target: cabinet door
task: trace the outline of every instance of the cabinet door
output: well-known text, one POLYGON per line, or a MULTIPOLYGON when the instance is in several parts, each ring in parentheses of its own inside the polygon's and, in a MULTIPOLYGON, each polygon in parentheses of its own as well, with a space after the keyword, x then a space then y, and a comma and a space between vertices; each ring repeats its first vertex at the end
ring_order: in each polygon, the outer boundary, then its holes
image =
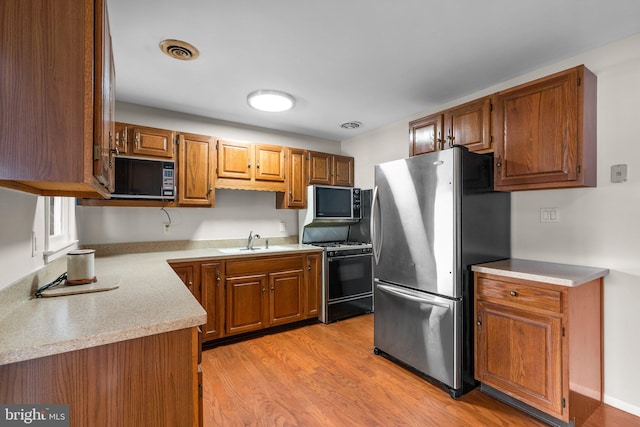
POLYGON ((131 153, 135 155, 151 156, 155 157, 172 158, 174 157, 173 147, 175 135, 173 131, 148 127, 137 126, 132 128, 132 132, 133 144, 131 148, 131 153))
POLYGON ((270 287, 269 309, 270 327, 303 319, 304 302, 303 293, 303 274, 302 270, 287 271, 279 272, 269 274, 269 289, 270 287))
POLYGON ((567 187, 583 185, 595 185, 595 178, 592 184, 584 182, 584 172, 581 167, 595 168, 595 162, 585 158, 588 151, 595 161, 595 77, 583 67, 578 67, 497 94, 494 133, 496 137, 495 156, 495 187, 502 190, 567 187), (589 141, 590 147, 584 147, 584 141, 589 141))
POLYGON ((94 173, 97 180, 111 192, 114 191, 114 175, 115 131, 114 127, 115 105, 115 71, 112 53, 112 46, 106 2, 96 1, 96 7, 102 8, 98 15, 101 19, 96 19, 95 35, 96 39, 95 60, 96 78, 94 112, 94 173))
POLYGON ((261 144, 254 144, 255 156, 255 180, 285 182, 285 147, 261 144))
POLYGON ((220 178, 229 178, 251 180, 252 157, 250 145, 235 143, 220 140, 217 144, 217 176, 220 178))
POLYGON ((319 316, 322 286, 322 254, 308 254, 306 257, 306 268, 307 268, 305 280, 306 290, 306 298, 305 311, 306 317, 315 317, 319 316))
POLYGON ((475 373, 476 379, 542 411, 562 418, 562 318, 533 313, 515 308, 477 301, 476 360, 475 373))
POLYGON ((409 137, 410 141, 409 154, 412 156, 432 152, 443 148, 443 115, 439 113, 416 120, 409 123, 409 137))
POLYGON ((276 208, 280 209, 295 208, 306 208, 306 164, 305 151, 301 149, 288 148, 286 161, 287 167, 286 181, 288 189, 287 192, 276 192, 276 208))
POLYGON ((309 151, 307 152, 308 166, 308 184, 327 185, 332 185, 331 169, 332 167, 332 156, 331 154, 309 151))
POLYGON ((207 322, 203 326, 202 337, 203 341, 219 338, 223 336, 224 308, 224 264, 219 262, 208 262, 200 264, 200 282, 201 296, 200 301, 207 313, 207 322))
POLYGON ((235 277, 228 277, 226 280, 226 298, 227 302, 226 311, 226 334, 233 334, 252 331, 261 329, 267 326, 268 320, 267 306, 268 296, 267 292, 268 282, 267 274, 258 274, 249 276, 235 277))
POLYGON ((214 160, 215 142, 213 138, 206 136, 190 134, 179 134, 178 162, 178 205, 201 206, 214 206, 214 184, 215 176, 214 169, 215 165, 214 160))
POLYGON ((335 155, 333 158, 333 168, 332 184, 338 186, 354 187, 354 159, 351 157, 343 156, 339 156, 335 155))
POLYGON ((467 147, 471 151, 485 151, 491 149, 491 135, 490 130, 492 102, 490 97, 486 97, 481 99, 467 103, 455 108, 446 111, 444 120, 445 126, 445 147, 449 148, 455 145, 462 145, 467 147))
POLYGON ((194 280, 196 276, 195 265, 183 263, 177 264, 171 264, 172 269, 173 269, 181 280, 188 288, 195 297, 200 301, 200 293, 197 285, 194 280))
POLYGON ((117 151, 116 154, 127 154, 128 143, 129 137, 129 126, 124 123, 116 122, 114 125, 115 136, 114 147, 117 151))

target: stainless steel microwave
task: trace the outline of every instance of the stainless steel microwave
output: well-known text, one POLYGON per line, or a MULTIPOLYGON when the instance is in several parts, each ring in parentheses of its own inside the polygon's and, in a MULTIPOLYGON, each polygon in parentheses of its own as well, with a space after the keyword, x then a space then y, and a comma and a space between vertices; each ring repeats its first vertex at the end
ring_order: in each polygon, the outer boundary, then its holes
POLYGON ((313 222, 355 222, 361 219, 361 190, 358 188, 331 186, 312 185, 308 187, 308 209, 313 216, 313 222))
POLYGON ((175 161, 130 157, 116 157, 114 170, 115 174, 115 189, 111 196, 115 198, 140 199, 170 200, 174 200, 176 192, 175 185, 175 161))

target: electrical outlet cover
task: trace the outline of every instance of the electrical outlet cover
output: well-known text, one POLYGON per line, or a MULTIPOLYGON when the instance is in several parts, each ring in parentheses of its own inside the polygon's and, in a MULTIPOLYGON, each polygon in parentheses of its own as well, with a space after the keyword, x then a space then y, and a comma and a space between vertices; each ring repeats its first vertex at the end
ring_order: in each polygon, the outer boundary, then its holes
POLYGON ((626 182, 627 180, 627 165, 625 164, 620 164, 616 165, 612 165, 611 168, 611 182, 614 183, 619 183, 626 182))

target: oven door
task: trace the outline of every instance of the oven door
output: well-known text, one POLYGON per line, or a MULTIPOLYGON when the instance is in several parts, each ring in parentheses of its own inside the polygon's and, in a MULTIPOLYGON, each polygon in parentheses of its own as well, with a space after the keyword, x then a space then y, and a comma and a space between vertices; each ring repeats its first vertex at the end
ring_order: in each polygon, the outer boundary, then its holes
POLYGON ((324 300, 325 298, 322 322, 326 323, 336 320, 360 314, 369 313, 373 310, 373 259, 371 254, 358 254, 354 255, 341 255, 327 256, 325 265, 324 300))

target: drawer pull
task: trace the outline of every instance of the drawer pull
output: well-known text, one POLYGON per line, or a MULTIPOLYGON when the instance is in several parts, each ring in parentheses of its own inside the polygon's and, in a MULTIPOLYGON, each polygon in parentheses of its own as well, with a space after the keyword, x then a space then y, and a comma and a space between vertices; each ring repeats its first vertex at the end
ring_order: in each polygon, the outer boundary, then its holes
POLYGON ((516 297, 517 296, 517 292, 515 291, 510 291, 510 295, 513 297, 516 297))

